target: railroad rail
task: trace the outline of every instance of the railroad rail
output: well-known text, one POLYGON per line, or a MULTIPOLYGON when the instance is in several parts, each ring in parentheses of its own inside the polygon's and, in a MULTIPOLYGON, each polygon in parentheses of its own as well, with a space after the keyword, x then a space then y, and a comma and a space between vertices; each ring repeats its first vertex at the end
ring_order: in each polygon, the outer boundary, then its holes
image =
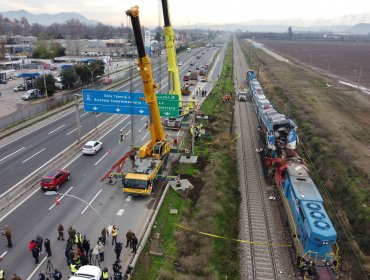
MULTIPOLYGON (((241 212, 241 238, 250 242, 243 243, 241 254, 242 258, 241 269, 241 279, 297 279, 291 255, 292 251, 291 247, 280 245, 291 244, 290 240, 281 220, 278 202, 274 200, 269 201, 269 196, 275 191, 273 186, 266 186, 263 176, 263 170, 258 151, 260 147, 258 137, 256 132, 257 128, 257 120, 250 99, 247 98, 247 102, 235 102, 235 124, 240 135, 240 141, 238 141, 239 167, 240 188, 242 197, 241 212)), ((234 39, 234 72, 237 85, 243 84, 242 81, 245 81, 247 66, 244 56, 236 39, 234 39)))

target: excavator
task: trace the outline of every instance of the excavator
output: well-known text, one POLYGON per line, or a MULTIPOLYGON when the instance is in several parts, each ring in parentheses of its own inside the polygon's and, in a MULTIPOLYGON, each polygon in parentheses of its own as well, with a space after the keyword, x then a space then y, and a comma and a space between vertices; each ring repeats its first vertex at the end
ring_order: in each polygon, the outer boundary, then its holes
POLYGON ((188 114, 194 107, 196 100, 190 98, 187 103, 183 107, 182 95, 190 95, 189 85, 183 85, 180 89, 180 83, 179 72, 177 62, 175 46, 175 35, 173 27, 170 22, 170 20, 167 0, 162 0, 162 6, 164 22, 164 31, 166 48, 168 68, 169 78, 169 94, 177 94, 179 97, 179 106, 181 113, 179 119, 188 114))
POLYGON ((131 19, 133 30, 138 52, 138 69, 143 83, 145 100, 148 105, 149 113, 149 123, 148 128, 151 136, 151 140, 141 146, 138 152, 138 157, 136 160, 136 150, 134 146, 117 162, 113 165, 111 169, 103 179, 110 178, 113 174, 118 177, 122 177, 123 192, 135 195, 150 195, 154 189, 157 180, 157 176, 163 169, 167 161, 170 150, 170 142, 167 134, 164 133, 163 127, 161 121, 159 107, 157 102, 156 91, 158 85, 153 80, 152 68, 149 56, 146 54, 142 36, 138 6, 135 6, 125 12, 131 19), (131 160, 131 169, 124 174, 121 174, 121 170, 128 156, 131 160), (117 172, 115 175, 112 171, 117 167, 117 172))

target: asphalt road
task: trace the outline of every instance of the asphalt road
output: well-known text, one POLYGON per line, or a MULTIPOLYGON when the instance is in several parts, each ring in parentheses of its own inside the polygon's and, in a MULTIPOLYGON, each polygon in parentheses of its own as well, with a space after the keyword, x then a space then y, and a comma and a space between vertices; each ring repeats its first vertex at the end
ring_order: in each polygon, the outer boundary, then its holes
MULTIPOLYGON (((60 200, 60 205, 55 206, 55 195, 50 196, 43 192, 37 187, 31 190, 9 208, 0 213, 0 227, 9 226, 12 231, 13 249, 6 248, 6 239, 1 237, 0 248, 0 255, 4 257, 0 264, 4 267, 8 276, 15 272, 23 279, 36 279, 39 269, 46 269, 46 259, 43 254, 39 259, 43 262, 40 266, 36 266, 28 248, 28 243, 38 235, 50 239, 53 255, 50 259, 54 267, 61 269, 64 279, 69 274, 64 255, 65 242, 57 241, 57 224, 62 223, 65 228, 65 237, 70 224, 91 240, 91 246, 95 245, 100 232, 104 225, 116 225, 120 228, 119 241, 125 241, 124 234, 130 228, 138 235, 143 232, 145 222, 154 203, 152 197, 136 198, 123 194, 120 183, 113 185, 106 185, 98 180, 103 177, 110 168, 129 148, 131 144, 132 131, 134 131, 134 144, 138 146, 151 139, 148 130, 144 127, 147 117, 122 115, 121 120, 113 124, 110 131, 100 139, 103 143, 103 149, 94 156, 86 156, 78 155, 63 167, 71 171, 71 180, 61 186, 60 192, 69 194, 60 200), (117 142, 121 128, 127 136, 122 143, 117 142), (100 216, 82 202, 77 197, 91 204, 100 216)), ((52 154, 62 150, 62 146, 76 141, 76 132, 69 133, 76 127, 75 116, 72 112, 42 128, 8 144, 0 148, 0 167, 7 171, 1 173, 0 177, 2 192, 13 185, 48 160, 52 154)), ((209 75, 212 81, 216 80, 221 69, 224 52, 221 50, 209 75)), ((91 129, 95 126, 93 114, 87 114, 82 116, 81 129, 91 129)), ((106 248, 106 261, 101 265, 111 267, 114 259, 113 247, 109 244, 106 248)), ((180 67, 180 77, 187 72, 187 68, 193 57, 187 54, 188 58, 180 56, 180 60, 187 59, 184 65, 180 67)), ((128 261, 132 254, 125 248, 121 254, 122 264, 128 261)), ((212 51, 206 51, 198 63, 203 64, 212 57, 212 51)), ((136 79, 132 79, 131 85, 117 89, 125 91, 134 85, 136 79)), ((212 83, 202 83, 207 92, 211 90, 212 83)), ((103 115, 98 117, 100 122, 109 116, 103 115)), ((181 132, 170 132, 171 136, 180 135, 181 132)), ((163 65, 162 71, 167 71, 167 65, 163 65)), ((165 79, 163 79, 163 92, 165 92, 165 79)), ((137 86, 142 86, 139 79, 137 86)), ((195 98, 201 99, 200 95, 195 98)))

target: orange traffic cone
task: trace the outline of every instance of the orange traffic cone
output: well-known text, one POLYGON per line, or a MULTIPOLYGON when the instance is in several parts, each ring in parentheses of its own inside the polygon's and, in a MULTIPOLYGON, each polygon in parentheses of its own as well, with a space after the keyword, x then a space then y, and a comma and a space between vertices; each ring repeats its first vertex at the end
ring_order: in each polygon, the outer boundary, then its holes
POLYGON ((57 195, 55 204, 58 205, 60 204, 59 197, 57 195))

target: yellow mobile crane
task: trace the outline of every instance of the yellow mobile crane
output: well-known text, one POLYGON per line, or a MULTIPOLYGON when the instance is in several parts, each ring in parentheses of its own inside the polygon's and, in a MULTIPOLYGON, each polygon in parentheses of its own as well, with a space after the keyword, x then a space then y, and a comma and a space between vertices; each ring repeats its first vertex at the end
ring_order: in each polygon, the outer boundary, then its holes
POLYGON ((149 108, 149 129, 151 137, 150 141, 139 148, 138 159, 132 163, 132 169, 123 176, 123 192, 127 193, 143 195, 150 195, 154 187, 156 177, 166 163, 170 149, 170 143, 167 136, 164 132, 161 122, 159 107, 157 102, 156 93, 157 84, 153 80, 152 69, 149 56, 146 54, 141 31, 138 6, 135 6, 125 12, 131 19, 134 34, 137 46, 138 54, 138 66, 143 83, 145 99, 149 108))
POLYGON ((179 97, 179 107, 182 115, 187 115, 192 108, 193 110, 195 100, 193 99, 187 101, 191 101, 183 107, 182 93, 186 95, 190 94, 190 91, 186 85, 180 88, 180 83, 179 72, 177 62, 175 44, 175 35, 174 30, 170 22, 170 20, 168 8, 168 4, 167 0, 162 0, 162 6, 164 21, 164 31, 166 48, 168 68, 169 78, 169 94, 177 94, 179 97))

